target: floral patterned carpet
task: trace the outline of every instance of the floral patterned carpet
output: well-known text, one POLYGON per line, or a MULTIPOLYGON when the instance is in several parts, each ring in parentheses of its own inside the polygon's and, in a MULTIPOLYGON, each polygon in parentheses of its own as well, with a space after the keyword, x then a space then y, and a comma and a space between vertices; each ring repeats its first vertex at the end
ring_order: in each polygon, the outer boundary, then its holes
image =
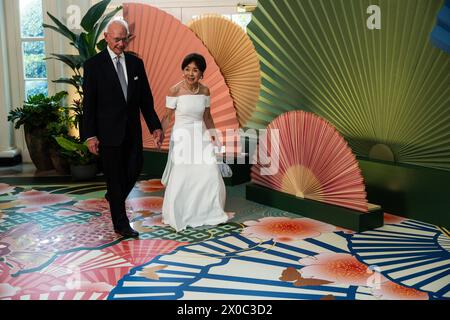
POLYGON ((227 187, 227 210, 232 219, 226 224, 187 230, 178 233, 161 223, 161 210, 164 192, 159 180, 140 181, 127 201, 128 213, 134 228, 141 232, 138 240, 123 240, 113 232, 108 205, 104 199, 105 185, 101 183, 79 184, 55 184, 13 185, 0 182, 0 300, 103 300, 144 299, 237 300, 241 299, 376 300, 421 300, 450 298, 450 239, 447 229, 425 223, 385 214, 385 226, 379 229, 361 233, 357 233, 245 200, 245 186, 227 187))

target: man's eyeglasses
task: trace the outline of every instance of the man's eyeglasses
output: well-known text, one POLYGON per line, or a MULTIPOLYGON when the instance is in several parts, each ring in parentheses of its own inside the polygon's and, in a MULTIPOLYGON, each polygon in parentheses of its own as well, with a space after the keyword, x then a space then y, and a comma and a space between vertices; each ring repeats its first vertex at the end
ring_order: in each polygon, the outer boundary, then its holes
POLYGON ((116 43, 121 42, 119 41, 127 42, 129 41, 129 37, 124 37, 126 38, 112 38, 112 40, 116 43))

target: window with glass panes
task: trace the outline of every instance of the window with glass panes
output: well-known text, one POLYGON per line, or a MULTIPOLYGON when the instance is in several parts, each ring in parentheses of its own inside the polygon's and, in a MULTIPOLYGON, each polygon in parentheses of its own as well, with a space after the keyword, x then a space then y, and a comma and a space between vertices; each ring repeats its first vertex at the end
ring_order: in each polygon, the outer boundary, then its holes
POLYGON ((42 0, 19 0, 20 4, 20 26, 21 42, 23 65, 23 73, 25 84, 25 95, 26 97, 40 93, 47 94, 48 90, 47 73, 45 59, 45 48, 43 22, 42 0))

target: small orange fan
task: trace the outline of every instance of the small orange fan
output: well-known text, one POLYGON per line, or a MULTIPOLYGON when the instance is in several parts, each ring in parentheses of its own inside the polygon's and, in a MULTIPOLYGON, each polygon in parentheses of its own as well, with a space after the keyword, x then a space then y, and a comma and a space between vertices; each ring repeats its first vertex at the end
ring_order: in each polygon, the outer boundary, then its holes
MULTIPOLYGON (((170 87, 181 81, 182 77, 181 63, 187 54, 195 52, 202 54, 207 62, 207 68, 203 82, 211 90, 211 112, 216 128, 221 129, 225 137, 225 129, 238 129, 239 125, 229 89, 214 59, 203 44, 190 29, 171 15, 161 10, 151 6, 135 3, 126 3, 124 7, 124 16, 130 26, 130 32, 133 36, 127 50, 137 53, 144 62, 154 98, 155 109, 161 119, 165 112, 166 96, 170 87)), ((143 139, 144 147, 151 148, 155 147, 154 141, 143 124, 143 139)), ((168 150, 170 133, 168 131, 162 148, 168 150)))
POLYGON ((340 206, 363 212, 368 212, 368 205, 363 178, 355 157, 347 143, 335 128, 323 119, 312 113, 301 111, 291 111, 283 114, 270 123, 265 133, 260 138, 259 154, 255 155, 257 162, 252 168, 251 176, 254 183, 302 198, 309 199, 340 206), (269 175, 264 171, 270 166, 275 167, 278 157, 278 169, 269 175))

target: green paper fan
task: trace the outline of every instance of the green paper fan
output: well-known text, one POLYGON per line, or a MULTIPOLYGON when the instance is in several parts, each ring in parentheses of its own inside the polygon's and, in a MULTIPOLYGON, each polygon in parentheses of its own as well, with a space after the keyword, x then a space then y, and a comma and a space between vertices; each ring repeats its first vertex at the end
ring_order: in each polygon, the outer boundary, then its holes
POLYGON ((446 170, 450 170, 450 56, 433 46, 428 39, 435 24, 437 14, 444 0, 429 1, 412 0, 260 0, 247 31, 254 44, 261 61, 262 83, 259 101, 256 109, 247 125, 252 128, 263 128, 279 115, 287 111, 298 109, 313 112, 331 122, 345 137, 357 155, 373 158, 446 170), (372 5, 377 5, 381 10, 381 29, 370 30, 367 26, 367 21, 371 15, 367 9, 372 5))

